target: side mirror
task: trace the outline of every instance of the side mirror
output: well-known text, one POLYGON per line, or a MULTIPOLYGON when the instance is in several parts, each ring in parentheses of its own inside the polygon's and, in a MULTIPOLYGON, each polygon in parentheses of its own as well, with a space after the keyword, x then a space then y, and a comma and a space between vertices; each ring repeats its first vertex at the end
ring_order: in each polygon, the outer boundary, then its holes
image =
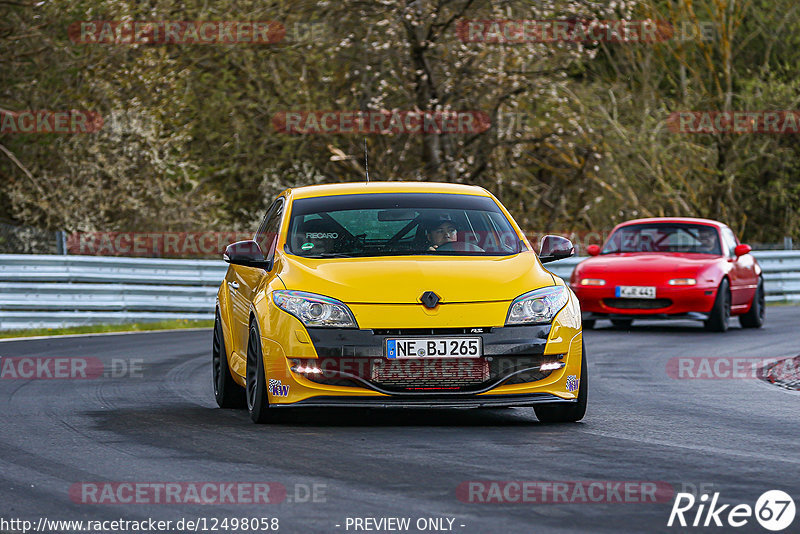
POLYGON ((740 244, 735 247, 734 252, 735 256, 738 257, 742 256, 751 252, 752 248, 749 245, 745 244, 740 244))
POLYGON ((230 264, 271 270, 271 262, 266 260, 258 244, 252 240, 246 240, 233 243, 227 246, 223 255, 223 260, 230 264))
POLYGON ((542 238, 540 245, 539 259, 542 263, 546 263, 563 259, 574 256, 575 252, 573 244, 567 239, 563 237, 552 235, 547 235, 542 238))
POLYGON ((596 245, 597 244, 593 244, 588 246, 587 246, 586 250, 589 255, 592 256, 597 256, 600 254, 601 250, 600 246, 596 245))

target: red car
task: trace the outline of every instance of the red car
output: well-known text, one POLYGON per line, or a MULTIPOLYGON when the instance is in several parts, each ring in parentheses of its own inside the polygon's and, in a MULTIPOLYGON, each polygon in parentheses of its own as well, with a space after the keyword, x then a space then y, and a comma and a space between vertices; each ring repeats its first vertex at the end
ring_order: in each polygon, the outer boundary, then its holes
POLYGON ((752 247, 740 243, 730 228, 724 224, 713 220, 688 218, 650 218, 629 221, 616 226, 601 250, 596 244, 586 248, 591 257, 577 265, 571 276, 571 287, 579 299, 583 315, 583 328, 592 329, 597 319, 609 319, 617 327, 628 328, 635 319, 691 319, 704 321, 707 330, 721 332, 727 331, 730 315, 737 315, 743 328, 759 328, 764 324, 765 300, 761 268, 750 252, 752 247))

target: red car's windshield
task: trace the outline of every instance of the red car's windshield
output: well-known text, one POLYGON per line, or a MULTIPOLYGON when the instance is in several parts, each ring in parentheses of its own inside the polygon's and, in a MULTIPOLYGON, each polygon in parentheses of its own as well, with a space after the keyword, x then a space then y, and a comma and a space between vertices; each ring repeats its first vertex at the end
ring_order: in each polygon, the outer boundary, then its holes
POLYGON ((705 225, 672 223, 647 223, 626 226, 619 229, 613 233, 603 248, 602 254, 608 254, 624 252, 655 252, 696 253, 721 255, 721 249, 718 232, 714 227, 705 225))

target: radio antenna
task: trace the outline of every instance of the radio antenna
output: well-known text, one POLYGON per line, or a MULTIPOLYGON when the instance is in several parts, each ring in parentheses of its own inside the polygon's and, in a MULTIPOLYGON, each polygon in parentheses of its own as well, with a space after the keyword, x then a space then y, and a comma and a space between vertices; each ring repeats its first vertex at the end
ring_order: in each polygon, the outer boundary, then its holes
POLYGON ((364 144, 365 164, 366 178, 366 182, 369 183, 369 177, 368 162, 367 141, 366 136, 364 139, 364 144))

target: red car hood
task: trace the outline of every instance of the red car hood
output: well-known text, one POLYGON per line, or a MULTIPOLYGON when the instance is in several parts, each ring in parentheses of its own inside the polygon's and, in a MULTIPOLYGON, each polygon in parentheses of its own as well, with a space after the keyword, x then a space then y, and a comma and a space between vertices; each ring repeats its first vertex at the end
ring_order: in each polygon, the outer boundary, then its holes
MULTIPOLYGON (((688 253, 647 253, 638 252, 610 254, 592 257, 580 263, 575 274, 583 278, 590 277, 603 277, 609 282, 636 279, 653 283, 659 283, 674 278, 691 277, 696 278, 699 273, 723 259, 723 256, 706 254, 688 253)), ((698 278, 698 283, 707 282, 698 278)))

